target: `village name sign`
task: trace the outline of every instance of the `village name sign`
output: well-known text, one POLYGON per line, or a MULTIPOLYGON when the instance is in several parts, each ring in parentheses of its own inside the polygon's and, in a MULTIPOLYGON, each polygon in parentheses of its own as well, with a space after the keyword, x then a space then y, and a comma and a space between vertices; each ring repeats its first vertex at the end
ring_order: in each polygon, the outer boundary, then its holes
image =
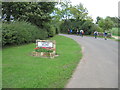
POLYGON ((35 54, 32 56, 43 57, 47 57, 54 58, 56 53, 56 44, 55 40, 36 40, 36 46, 35 50, 33 54, 35 54))

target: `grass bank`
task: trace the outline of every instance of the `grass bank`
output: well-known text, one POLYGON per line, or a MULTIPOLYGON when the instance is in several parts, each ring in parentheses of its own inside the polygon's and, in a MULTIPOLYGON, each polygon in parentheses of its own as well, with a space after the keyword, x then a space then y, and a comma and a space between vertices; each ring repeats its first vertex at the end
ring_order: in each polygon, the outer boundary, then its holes
POLYGON ((35 43, 30 44, 26 45, 11 47, 7 48, 9 47, 3 49, 3 58, 2 62, 3 62, 2 66, 3 70, 3 88, 64 88, 68 80, 69 79, 70 79, 73 72, 81 58, 82 57, 81 50, 80 46, 73 40, 69 38, 62 36, 61 36, 58 35, 53 38, 50 39, 55 40, 56 40, 56 46, 57 52, 59 55, 59 56, 53 59, 44 58, 34 57, 29 55, 33 50, 34 52, 35 44, 35 43))

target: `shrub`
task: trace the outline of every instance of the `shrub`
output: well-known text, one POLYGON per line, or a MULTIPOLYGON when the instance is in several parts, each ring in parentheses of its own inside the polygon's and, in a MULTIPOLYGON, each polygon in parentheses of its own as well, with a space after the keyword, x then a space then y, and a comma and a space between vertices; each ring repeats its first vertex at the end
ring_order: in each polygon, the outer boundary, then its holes
POLYGON ((48 36, 49 37, 53 37, 56 33, 56 29, 53 24, 49 23, 47 23, 44 25, 46 30, 47 30, 48 36))
POLYGON ((50 28, 49 32, 49 36, 52 37, 56 34, 56 30, 54 26, 51 25, 50 28))
POLYGON ((46 39, 47 36, 48 38, 47 32, 45 30, 38 28, 38 27, 26 22, 20 21, 22 22, 16 22, 8 24, 9 23, 3 23, 2 28, 2 43, 3 47, 5 45, 11 44, 12 46, 13 44, 16 45, 27 43, 29 43, 36 40, 37 39, 46 39))
POLYGON ((112 28, 111 31, 112 35, 119 36, 120 36, 120 28, 112 28))
POLYGON ((91 28, 90 29, 91 34, 93 35, 94 33, 94 31, 103 32, 103 29, 98 26, 99 25, 93 24, 91 28))
POLYGON ((60 32, 58 28, 56 28, 56 34, 60 34, 58 33, 60 32))

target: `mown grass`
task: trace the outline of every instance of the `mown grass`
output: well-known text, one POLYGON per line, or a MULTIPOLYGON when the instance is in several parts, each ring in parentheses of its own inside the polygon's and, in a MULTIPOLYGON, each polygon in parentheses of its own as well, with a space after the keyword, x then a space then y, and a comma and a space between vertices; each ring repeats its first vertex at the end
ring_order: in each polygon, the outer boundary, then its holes
POLYGON ((3 88, 64 88, 64 87, 68 81, 68 79, 70 79, 73 72, 76 67, 82 56, 81 50, 80 46, 76 42, 69 38, 62 36, 61 36, 58 35, 53 38, 51 38, 52 40, 56 40, 56 44, 57 54, 59 54, 59 56, 53 59, 44 58, 34 57, 29 55, 33 50, 34 52, 35 44, 35 43, 30 44, 26 45, 12 47, 8 47, 3 49, 3 61, 2 59, 3 65, 2 63, 3 73, 2 82, 3 88))

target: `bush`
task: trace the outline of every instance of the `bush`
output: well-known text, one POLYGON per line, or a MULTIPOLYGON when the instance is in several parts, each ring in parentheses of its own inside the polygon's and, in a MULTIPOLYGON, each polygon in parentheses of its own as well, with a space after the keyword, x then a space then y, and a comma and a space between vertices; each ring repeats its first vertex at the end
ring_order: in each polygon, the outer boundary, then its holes
POLYGON ((59 34, 60 32, 58 28, 56 28, 56 34, 59 34))
POLYGON ((45 30, 41 29, 38 28, 38 27, 26 22, 20 21, 22 22, 16 22, 8 24, 9 23, 3 23, 2 28, 3 29, 2 32, 2 43, 3 47, 5 45, 14 45, 12 44, 17 45, 27 43, 29 43, 36 40, 37 39, 46 39, 47 36, 48 38, 47 33, 45 30))
POLYGON ((56 30, 54 26, 51 25, 50 28, 49 33, 48 33, 50 37, 52 37, 56 34, 56 30))
POLYGON ((119 36, 120 36, 120 28, 112 28, 111 31, 112 35, 119 36))
POLYGON ((103 32, 103 29, 98 26, 99 25, 93 24, 91 28, 90 29, 91 34, 93 35, 94 33, 94 31, 103 32))
POLYGON ((45 26, 44 24, 46 31, 47 29, 48 37, 53 37, 56 33, 56 28, 54 27, 55 26, 50 23, 46 23, 45 26))

